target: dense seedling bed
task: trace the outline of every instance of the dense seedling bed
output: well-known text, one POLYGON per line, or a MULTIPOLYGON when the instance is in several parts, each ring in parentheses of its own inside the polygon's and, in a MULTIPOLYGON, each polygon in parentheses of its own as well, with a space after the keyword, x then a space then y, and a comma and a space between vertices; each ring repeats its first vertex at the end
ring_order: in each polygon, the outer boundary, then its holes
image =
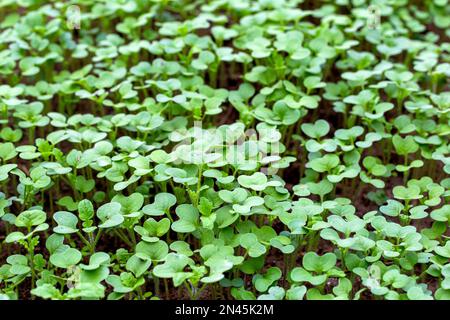
POLYGON ((326 1, 286 0, 134 0, 82 1, 0 0, 0 299, 289 299, 391 299, 395 300, 450 299, 450 143, 450 5, 447 0, 348 0, 326 1))

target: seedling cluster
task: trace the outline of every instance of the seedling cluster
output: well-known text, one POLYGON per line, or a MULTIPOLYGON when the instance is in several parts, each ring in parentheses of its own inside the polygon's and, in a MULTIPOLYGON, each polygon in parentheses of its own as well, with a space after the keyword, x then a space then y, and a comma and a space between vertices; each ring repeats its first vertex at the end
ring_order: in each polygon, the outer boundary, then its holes
POLYGON ((450 5, 448 0, 344 0, 330 1, 284 0, 132 0, 84 1, 1 0, 0 13, 0 299, 225 299, 294 300, 333 299, 450 300, 450 5))

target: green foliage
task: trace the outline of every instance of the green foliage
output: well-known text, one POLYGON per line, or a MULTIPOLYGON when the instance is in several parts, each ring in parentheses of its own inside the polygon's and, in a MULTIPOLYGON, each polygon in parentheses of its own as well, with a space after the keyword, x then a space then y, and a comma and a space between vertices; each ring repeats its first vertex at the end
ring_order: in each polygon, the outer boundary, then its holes
POLYGON ((136 300, 182 298, 194 299, 325 300, 377 299, 400 300, 450 300, 450 111, 450 45, 450 8, 445 1, 305 1, 215 0, 208 1, 70 0, 82 10, 79 28, 74 30, 68 2, 0 1, 1 14, 0 33, 0 299, 117 299, 136 300), (380 24, 372 26, 369 5, 378 6, 380 24))

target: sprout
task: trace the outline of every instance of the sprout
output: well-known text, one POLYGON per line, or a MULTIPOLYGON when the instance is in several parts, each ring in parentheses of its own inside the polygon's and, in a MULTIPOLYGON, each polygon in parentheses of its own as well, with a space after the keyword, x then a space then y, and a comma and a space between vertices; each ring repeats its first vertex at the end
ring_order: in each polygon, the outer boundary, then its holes
POLYGON ((418 4, 406 1, 334 1, 213 0, 209 1, 89 1, 55 2, 1 1, 0 55, 0 299, 109 300, 189 299, 314 300, 450 300, 450 204, 450 100, 449 85, 450 73, 448 0, 435 0, 418 4))

